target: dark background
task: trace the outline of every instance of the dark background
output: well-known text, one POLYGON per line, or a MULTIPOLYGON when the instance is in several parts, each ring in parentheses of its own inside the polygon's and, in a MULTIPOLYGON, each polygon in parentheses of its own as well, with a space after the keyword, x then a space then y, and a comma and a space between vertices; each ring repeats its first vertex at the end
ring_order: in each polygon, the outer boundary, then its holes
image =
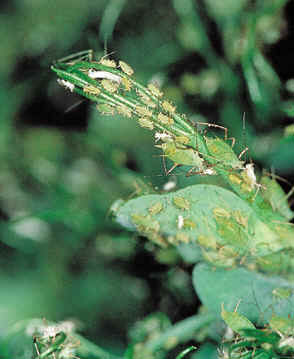
MULTIPOLYGON (((163 250, 125 231, 113 222, 109 214, 110 205, 118 198, 128 198, 135 193, 144 193, 146 186, 160 190, 167 180, 160 151, 154 148, 152 135, 132 121, 117 117, 113 118, 100 115, 92 104, 66 91, 57 84, 55 74, 50 71, 50 64, 57 59, 77 51, 93 48, 97 58, 111 52, 115 60, 122 59, 134 67, 137 80, 145 83, 155 78, 170 99, 193 120, 217 123, 227 127, 236 141, 236 152, 248 147, 247 160, 256 162, 258 174, 263 169, 285 178, 289 183, 280 181, 287 192, 294 182, 294 136, 284 134, 290 132, 294 114, 294 38, 293 19, 294 1, 205 0, 141 1, 130 0, 92 1, 81 0, 40 1, 1 1, 0 122, 0 213, 1 217, 0 332, 4 333, 10 325, 25 318, 44 317, 49 320, 78 319, 84 336, 103 346, 121 353, 126 344, 128 328, 137 320, 154 311, 163 311, 175 322, 195 313, 199 304, 193 292, 190 276, 191 266, 184 264, 173 249, 163 250), (244 111, 246 119, 245 130, 242 121, 244 111)), ((184 168, 172 173, 178 188, 208 179, 197 176, 186 178, 184 168)))

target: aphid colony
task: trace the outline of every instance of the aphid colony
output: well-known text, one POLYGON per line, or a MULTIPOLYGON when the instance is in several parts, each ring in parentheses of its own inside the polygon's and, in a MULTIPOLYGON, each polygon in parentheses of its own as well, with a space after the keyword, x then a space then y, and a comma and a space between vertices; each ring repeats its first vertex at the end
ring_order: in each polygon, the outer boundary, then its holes
POLYGON ((244 192, 252 192, 254 188, 258 187, 254 172, 253 165, 244 166, 244 162, 236 156, 230 145, 226 143, 227 137, 227 129, 221 126, 207 123, 200 124, 210 127, 214 127, 224 130, 225 135, 223 140, 219 138, 209 137, 201 132, 183 115, 177 113, 176 108, 172 103, 163 98, 163 93, 155 84, 151 83, 146 87, 135 81, 132 76, 134 71, 130 65, 123 61, 117 63, 113 60, 104 57, 97 61, 93 61, 92 51, 84 51, 57 61, 52 67, 59 77, 58 83, 70 91, 75 92, 97 103, 97 108, 103 115, 121 115, 127 118, 134 118, 141 127, 154 131, 155 145, 163 151, 163 155, 175 163, 166 174, 170 174, 178 165, 190 166, 187 176, 195 174, 208 175, 221 174, 222 171, 232 172, 228 175, 230 183, 244 192))

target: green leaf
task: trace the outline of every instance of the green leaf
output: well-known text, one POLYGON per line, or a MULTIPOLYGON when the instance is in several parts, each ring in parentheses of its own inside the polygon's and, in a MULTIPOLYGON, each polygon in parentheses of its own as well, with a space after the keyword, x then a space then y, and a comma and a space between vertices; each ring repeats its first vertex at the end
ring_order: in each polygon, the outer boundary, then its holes
MULTIPOLYGON (((280 223, 278 225, 269 220, 267 224, 262 221, 248 203, 240 198, 232 192, 214 185, 194 185, 173 193, 158 195, 147 195, 121 203, 115 213, 116 221, 128 229, 137 231, 151 240, 163 246, 170 244, 178 246, 189 245, 191 250, 195 247, 194 256, 195 260, 200 247, 204 259, 218 266, 231 267, 241 261, 252 268, 252 264, 258 262, 269 271, 273 268, 277 272, 277 261, 281 258, 278 252, 287 247, 293 247, 293 229, 280 223), (278 226, 280 231, 273 231, 274 226, 278 226), (274 258, 269 256, 278 253, 274 258), (261 260, 266 256, 266 261, 261 260)), ((287 266, 291 266, 291 257, 287 262, 287 266)), ((183 253, 183 247, 179 250, 183 253)))
POLYGON ((218 315, 220 315, 221 304, 224 303, 225 307, 229 310, 233 311, 239 301, 241 301, 237 311, 254 323, 264 323, 270 319, 274 313, 280 316, 285 317, 292 315, 294 295, 292 294, 290 297, 277 299, 273 293, 276 288, 282 285, 289 288, 294 288, 293 285, 279 277, 268 277, 264 275, 241 268, 229 270, 212 268, 210 265, 203 263, 195 266, 193 273, 193 281, 194 287, 203 305, 218 315))

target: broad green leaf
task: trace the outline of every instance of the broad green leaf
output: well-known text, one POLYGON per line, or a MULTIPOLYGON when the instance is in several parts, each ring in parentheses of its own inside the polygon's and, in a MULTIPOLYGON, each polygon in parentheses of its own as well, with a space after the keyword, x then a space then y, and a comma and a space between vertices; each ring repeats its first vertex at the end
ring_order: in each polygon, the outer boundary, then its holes
POLYGON ((121 203, 115 211, 116 221, 128 229, 137 231, 151 240, 163 246, 170 244, 182 247, 180 251, 184 254, 183 245, 188 246, 197 254, 201 247, 203 258, 217 266, 231 267, 242 261, 242 264, 252 267, 257 265, 267 271, 278 271, 277 264, 282 258, 289 269, 292 265, 291 252, 280 253, 284 248, 293 247, 292 239, 294 235, 294 229, 281 223, 276 224, 269 220, 267 224, 261 220, 249 204, 230 191, 214 185, 194 185, 173 193, 158 195, 147 195, 121 203), (274 231, 275 225, 279 230, 274 231))
POLYGON ((281 279, 280 277, 268 277, 264 275, 241 268, 229 270, 220 268, 216 269, 207 264, 203 263, 195 266, 193 273, 193 281, 194 287, 203 305, 220 316, 222 302, 228 310, 233 311, 239 301, 238 312, 254 323, 264 323, 272 317, 273 313, 279 316, 286 317, 293 314, 293 306, 294 294, 287 298, 281 298, 277 299, 273 292, 274 290, 282 285, 289 288, 294 288, 293 284, 281 279))

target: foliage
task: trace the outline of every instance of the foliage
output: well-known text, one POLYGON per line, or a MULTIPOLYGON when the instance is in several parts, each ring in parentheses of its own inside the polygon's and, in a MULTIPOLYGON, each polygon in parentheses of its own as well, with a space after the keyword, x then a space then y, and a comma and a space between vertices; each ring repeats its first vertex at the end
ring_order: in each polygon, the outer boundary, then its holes
POLYGON ((290 29, 287 35, 287 13, 292 6, 291 1, 200 1, 140 2, 120 0, 85 2, 61 0, 58 4, 14 1, 3 5, 4 13, 1 24, 4 56, 1 65, 1 129, 0 134, 1 234, 1 330, 0 358, 123 358, 127 359, 160 358, 281 358, 293 355, 293 224, 293 210, 289 204, 293 194, 279 175, 293 180, 293 88, 291 54, 283 55, 282 41, 291 42, 290 29), (96 104, 99 111, 84 104, 79 108, 74 105, 82 97, 96 104), (52 68, 67 91, 58 86, 48 69, 53 61, 52 68), (197 309, 195 291, 202 305, 197 309), (79 51, 92 46, 96 51, 79 51), (44 316, 48 321, 30 319, 44 316), (68 53, 74 54, 54 61, 68 53))

